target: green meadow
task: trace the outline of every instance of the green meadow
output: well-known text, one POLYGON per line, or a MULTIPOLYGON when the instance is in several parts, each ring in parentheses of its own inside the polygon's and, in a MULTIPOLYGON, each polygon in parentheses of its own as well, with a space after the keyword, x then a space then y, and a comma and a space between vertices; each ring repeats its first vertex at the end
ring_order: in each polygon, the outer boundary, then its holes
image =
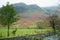
POLYGON ((30 35, 39 34, 43 34, 49 31, 49 32, 53 30, 51 29, 22 29, 18 28, 15 35, 12 34, 12 32, 14 29, 15 28, 10 28, 9 31, 9 35, 11 36, 8 37, 7 34, 7 28, 0 28, 0 37, 2 38, 6 38, 13 37, 21 36, 30 35))

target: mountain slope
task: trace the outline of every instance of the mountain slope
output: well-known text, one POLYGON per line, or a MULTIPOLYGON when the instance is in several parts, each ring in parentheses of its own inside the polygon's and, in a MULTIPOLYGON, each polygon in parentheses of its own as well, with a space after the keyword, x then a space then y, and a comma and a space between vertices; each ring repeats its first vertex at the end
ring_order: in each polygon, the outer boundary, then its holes
POLYGON ((20 19, 18 23, 17 21, 17 25, 23 27, 28 27, 34 25, 36 21, 40 20, 44 20, 48 15, 46 14, 44 10, 42 10, 39 6, 35 4, 29 5, 27 5, 23 3, 15 3, 17 4, 13 4, 15 9, 20 16, 20 19))
POLYGON ((59 13, 60 7, 60 6, 54 6, 52 7, 47 7, 43 8, 47 13, 52 15, 53 14, 57 14, 55 13, 59 14, 60 12, 59 13))
POLYGON ((35 18, 39 17, 43 17, 47 15, 46 14, 39 6, 35 4, 29 5, 27 5, 23 3, 15 3, 17 4, 13 4, 15 9, 16 9, 17 13, 19 13, 21 17, 27 17, 25 18, 29 17, 33 18, 31 17, 37 17, 35 18))

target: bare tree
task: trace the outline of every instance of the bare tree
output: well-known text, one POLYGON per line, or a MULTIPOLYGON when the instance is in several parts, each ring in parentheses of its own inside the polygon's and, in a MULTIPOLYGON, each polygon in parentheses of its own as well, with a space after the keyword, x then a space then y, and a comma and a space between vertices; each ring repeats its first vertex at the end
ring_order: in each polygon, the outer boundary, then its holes
POLYGON ((50 25, 53 29, 54 30, 54 34, 56 34, 56 27, 59 26, 59 20, 58 22, 59 18, 57 15, 54 14, 48 17, 50 25))

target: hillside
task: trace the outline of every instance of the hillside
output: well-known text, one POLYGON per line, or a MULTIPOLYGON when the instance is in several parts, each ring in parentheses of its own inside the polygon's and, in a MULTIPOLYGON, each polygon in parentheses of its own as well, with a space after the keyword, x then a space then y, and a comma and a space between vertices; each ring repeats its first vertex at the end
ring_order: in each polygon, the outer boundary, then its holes
POLYGON ((43 11, 45 10, 42 10, 39 6, 35 4, 29 5, 27 5, 23 3, 15 3, 17 4, 13 4, 15 9, 16 9, 17 13, 20 14, 20 17, 26 17, 24 18, 30 17, 28 18, 32 17, 30 18, 35 17, 44 17, 48 15, 43 11))
POLYGON ((60 6, 58 4, 58 6, 46 7, 43 8, 47 13, 52 15, 53 14, 60 14, 60 6))
POLYGON ((22 28, 30 27, 34 25, 36 21, 41 20, 43 20, 44 22, 44 20, 48 15, 49 14, 57 13, 60 14, 60 10, 59 7, 49 7, 41 8, 37 5, 36 4, 28 5, 24 4, 26 3, 15 3, 17 4, 13 4, 15 9, 20 16, 20 20, 18 21, 16 25, 19 27, 24 27, 22 28))

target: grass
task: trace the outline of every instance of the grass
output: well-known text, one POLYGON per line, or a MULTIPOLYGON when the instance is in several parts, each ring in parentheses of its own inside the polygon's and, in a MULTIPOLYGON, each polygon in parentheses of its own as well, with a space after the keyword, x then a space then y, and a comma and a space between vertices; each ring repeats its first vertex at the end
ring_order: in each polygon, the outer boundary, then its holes
POLYGON ((21 36, 27 35, 40 34, 48 32, 46 31, 51 31, 51 29, 20 29, 18 28, 15 36, 13 36, 12 31, 15 29, 11 28, 9 29, 10 31, 9 30, 10 36, 8 37, 7 34, 7 28, 0 28, 0 37, 2 34, 2 38, 7 38, 12 37, 21 36))

